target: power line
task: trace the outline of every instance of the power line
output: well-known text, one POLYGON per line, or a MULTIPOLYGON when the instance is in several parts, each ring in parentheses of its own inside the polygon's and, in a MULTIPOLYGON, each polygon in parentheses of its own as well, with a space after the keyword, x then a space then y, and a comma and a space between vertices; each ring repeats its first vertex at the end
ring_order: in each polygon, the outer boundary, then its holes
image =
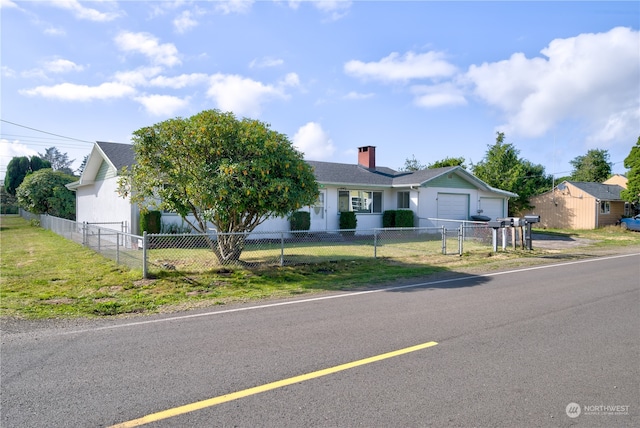
POLYGON ((73 140, 81 142, 93 144, 94 142, 65 136, 45 131, 30 127, 2 119, 0 119, 1 122, 4 122, 9 124, 27 129, 46 134, 55 136, 70 140, 73 140))

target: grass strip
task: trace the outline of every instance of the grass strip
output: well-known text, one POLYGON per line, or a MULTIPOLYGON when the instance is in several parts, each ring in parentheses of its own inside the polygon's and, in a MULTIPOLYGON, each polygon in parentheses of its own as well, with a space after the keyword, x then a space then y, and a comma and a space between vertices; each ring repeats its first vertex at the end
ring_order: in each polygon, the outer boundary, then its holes
MULTIPOLYGON (((161 271, 153 280, 143 280, 141 271, 119 266, 91 250, 48 231, 31 225, 28 221, 16 216, 0 216, 0 315, 32 319, 47 318, 94 317, 185 310, 191 308, 271 298, 281 298, 324 291, 347 290, 437 274, 447 275, 470 268, 481 266, 486 269, 494 269, 509 263, 513 266, 536 262, 535 258, 548 253, 540 250, 503 252, 492 254, 485 249, 467 252, 462 256, 424 254, 424 256, 368 258, 363 257, 355 260, 334 260, 280 267, 256 268, 225 267, 186 274, 175 271, 161 271)), ((612 227, 596 231, 569 232, 574 236, 593 239, 597 247, 640 245, 640 234, 612 227)), ((395 252, 400 253, 402 246, 398 245, 395 252)))

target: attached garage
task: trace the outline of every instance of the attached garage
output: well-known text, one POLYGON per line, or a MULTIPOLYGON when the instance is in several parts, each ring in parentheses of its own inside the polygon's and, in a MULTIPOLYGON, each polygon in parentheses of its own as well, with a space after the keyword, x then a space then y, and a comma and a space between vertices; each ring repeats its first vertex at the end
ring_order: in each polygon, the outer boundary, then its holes
POLYGON ((464 220, 468 220, 469 216, 469 204, 470 198, 469 194, 438 193, 437 198, 437 218, 442 219, 464 220))
POLYGON ((501 218, 506 217, 504 210, 504 198, 498 198, 480 197, 480 208, 482 211, 482 215, 489 217, 493 220, 497 218, 501 218))

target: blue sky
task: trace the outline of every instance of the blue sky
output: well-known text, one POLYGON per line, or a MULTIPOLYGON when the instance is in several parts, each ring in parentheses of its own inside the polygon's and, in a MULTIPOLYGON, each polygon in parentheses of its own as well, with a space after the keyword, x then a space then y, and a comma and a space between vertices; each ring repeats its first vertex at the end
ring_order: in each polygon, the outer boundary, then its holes
POLYGON ((425 165, 449 157, 464 157, 468 163, 481 161, 500 130, 519 151, 522 158, 544 166, 547 174, 569 175, 570 161, 592 149, 607 149, 615 173, 625 173, 623 161, 640 135, 640 2, 605 2, 257 1, 42 1, 0 0, 1 28, 1 109, 0 176, 12 156, 35 155, 54 145, 79 163, 95 141, 129 142, 132 131, 176 116, 187 117, 203 110, 215 108, 269 123, 274 130, 286 134, 307 159, 355 164, 358 146, 376 145, 377 165, 399 169, 412 156, 425 165))

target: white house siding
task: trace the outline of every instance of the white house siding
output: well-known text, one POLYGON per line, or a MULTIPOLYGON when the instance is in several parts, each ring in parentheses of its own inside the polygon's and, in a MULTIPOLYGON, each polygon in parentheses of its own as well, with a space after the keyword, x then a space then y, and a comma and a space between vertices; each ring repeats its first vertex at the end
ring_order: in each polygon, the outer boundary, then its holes
MULTIPOLYGON (((117 194, 117 178, 115 177, 79 187, 76 191, 77 221, 80 222, 97 223, 102 222, 120 222, 125 221, 127 225, 127 231, 134 234, 138 233, 139 225, 135 207, 130 204, 129 199, 120 198, 117 194)), ((111 225, 103 227, 116 228, 120 228, 116 226, 111 225)))

